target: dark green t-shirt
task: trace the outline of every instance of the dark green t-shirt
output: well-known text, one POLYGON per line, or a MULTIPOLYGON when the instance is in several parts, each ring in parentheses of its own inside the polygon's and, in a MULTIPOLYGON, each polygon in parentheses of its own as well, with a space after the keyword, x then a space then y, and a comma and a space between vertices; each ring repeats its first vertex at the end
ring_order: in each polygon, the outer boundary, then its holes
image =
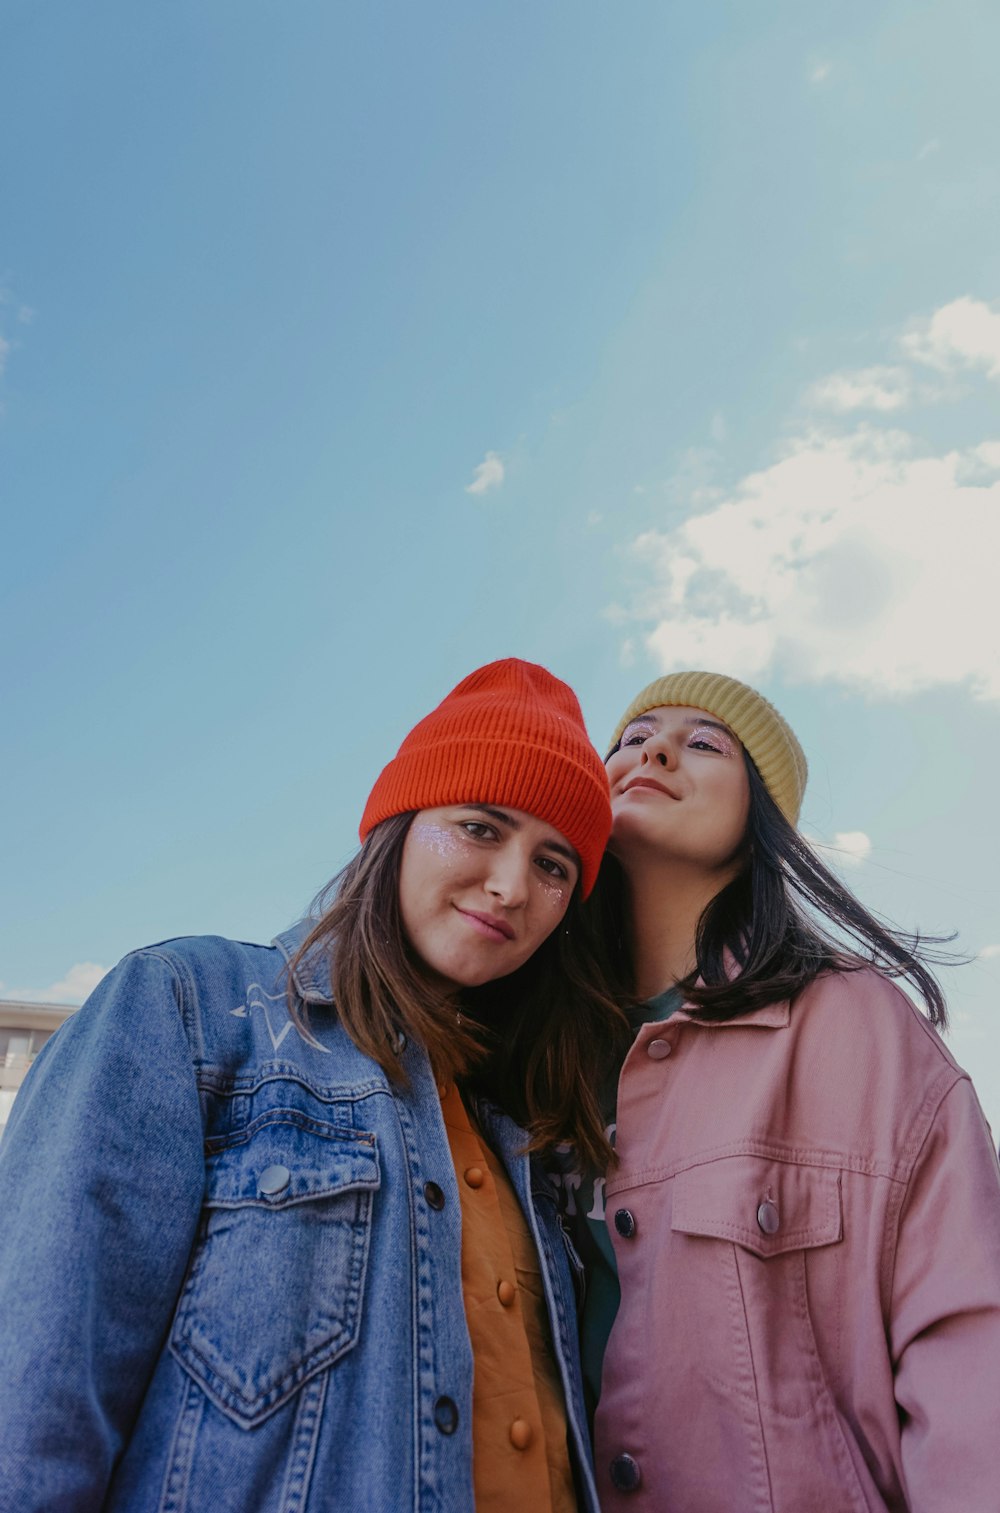
MULTIPOLYGON (((586 1269, 586 1290, 581 1320, 581 1354, 588 1409, 592 1416, 598 1400, 604 1354, 621 1296, 613 1247, 605 1219, 604 1178, 577 1168, 573 1151, 568 1148, 557 1154, 552 1174, 559 1187, 561 1212, 586 1269)), ((682 1004, 682 994, 673 986, 647 1002, 638 1005, 628 1013, 633 1035, 646 1023, 666 1021, 682 1004)), ((604 1087, 601 1100, 609 1142, 615 1143, 619 1066, 604 1087)))

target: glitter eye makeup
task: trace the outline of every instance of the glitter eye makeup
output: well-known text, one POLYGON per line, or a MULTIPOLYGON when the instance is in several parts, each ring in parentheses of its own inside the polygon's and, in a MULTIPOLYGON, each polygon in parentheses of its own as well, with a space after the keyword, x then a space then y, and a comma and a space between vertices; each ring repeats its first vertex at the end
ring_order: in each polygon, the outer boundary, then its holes
POLYGON ((541 897, 548 906, 555 909, 560 909, 565 907, 567 891, 573 886, 569 879, 547 876, 543 875, 541 886, 541 897))
POLYGON ((463 843, 468 837, 456 832, 454 828, 424 819, 419 818, 414 821, 412 830, 423 846, 437 854, 443 861, 450 862, 457 860, 466 849, 463 843))
POLYGON ((655 733, 657 726, 650 720, 638 719, 626 728, 618 744, 623 747, 634 743, 637 737, 646 738, 655 733))
POLYGON ((688 745, 693 745, 697 742, 702 742, 721 754, 727 756, 735 756, 737 752, 737 747, 733 738, 726 732, 714 726, 704 725, 695 728, 689 738, 688 745))

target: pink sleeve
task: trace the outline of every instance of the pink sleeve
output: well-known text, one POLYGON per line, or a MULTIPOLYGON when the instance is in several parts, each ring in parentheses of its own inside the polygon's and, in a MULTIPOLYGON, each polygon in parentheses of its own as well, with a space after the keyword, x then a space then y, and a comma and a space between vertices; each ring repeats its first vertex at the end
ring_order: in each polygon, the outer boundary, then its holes
POLYGON ((952 1086, 940 1105, 915 1164, 902 1205, 892 1280, 889 1330, 901 1427, 902 1457, 908 1508, 914 1513, 1000 1513, 1000 1167, 988 1127, 969 1080, 963 1077, 952 1086))

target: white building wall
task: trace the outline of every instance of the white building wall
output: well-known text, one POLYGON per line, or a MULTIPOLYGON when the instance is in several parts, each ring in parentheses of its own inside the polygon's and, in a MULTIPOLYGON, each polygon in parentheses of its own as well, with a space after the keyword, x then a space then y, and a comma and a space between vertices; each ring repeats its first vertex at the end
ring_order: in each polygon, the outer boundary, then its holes
POLYGON ((74 1006, 44 1004, 0 999, 0 1137, 5 1126, 17 1092, 34 1057, 46 1041, 75 1010, 74 1006))

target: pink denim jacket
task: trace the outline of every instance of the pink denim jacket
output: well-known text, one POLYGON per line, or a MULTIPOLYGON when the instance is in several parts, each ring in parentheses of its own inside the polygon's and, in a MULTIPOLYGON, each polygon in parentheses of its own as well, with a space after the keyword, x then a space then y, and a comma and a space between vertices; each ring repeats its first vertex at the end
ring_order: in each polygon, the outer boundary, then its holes
POLYGON ((1000 1167, 975 1093, 933 1029, 892 983, 869 970, 821 977, 797 998, 712 1027, 684 1012, 642 1028, 621 1071, 617 1123, 619 1165, 606 1182, 606 1213, 620 1271, 621 1307, 608 1346, 595 1428, 598 1484, 604 1513, 866 1513, 886 1509, 925 1513, 997 1513, 1000 1508, 1000 1167))

